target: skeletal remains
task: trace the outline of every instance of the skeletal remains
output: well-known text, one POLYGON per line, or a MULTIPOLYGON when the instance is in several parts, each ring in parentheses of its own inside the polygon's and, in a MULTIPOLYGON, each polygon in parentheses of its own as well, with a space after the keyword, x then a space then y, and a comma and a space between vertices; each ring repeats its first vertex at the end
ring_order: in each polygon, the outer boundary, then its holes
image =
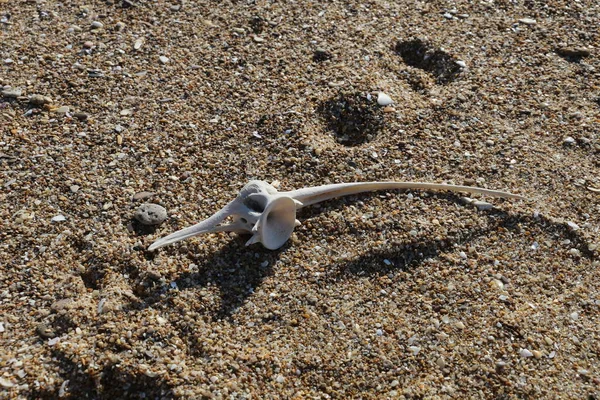
POLYGON ((304 207, 334 198, 366 192, 380 190, 403 189, 446 190, 457 192, 477 193, 495 197, 506 198, 524 199, 524 197, 511 193, 475 187, 416 182, 373 182, 332 184, 306 188, 284 192, 278 192, 276 188, 265 181, 253 180, 244 186, 237 197, 209 218, 197 224, 173 233, 154 242, 148 249, 150 251, 200 234, 216 232, 228 232, 249 233, 253 236, 246 242, 246 246, 260 242, 268 249, 274 250, 280 248, 290 238, 295 227, 301 224, 296 218, 296 211, 304 207), (223 225, 221 223, 230 216, 234 219, 231 223, 223 225))

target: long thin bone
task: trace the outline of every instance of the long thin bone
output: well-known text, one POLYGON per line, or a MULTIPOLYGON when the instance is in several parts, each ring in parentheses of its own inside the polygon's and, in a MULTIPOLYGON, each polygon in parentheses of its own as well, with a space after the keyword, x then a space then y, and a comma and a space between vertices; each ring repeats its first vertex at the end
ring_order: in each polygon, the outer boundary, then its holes
POLYGON ((228 204, 210 217, 197 224, 175 232, 163 238, 157 240, 147 249, 151 251, 170 244, 178 242, 191 237, 197 236, 204 233, 208 233, 224 231, 235 231, 233 224, 221 226, 219 224, 229 216, 235 205, 236 199, 228 204))
POLYGON ((302 207, 314 204, 334 198, 372 191, 396 189, 414 189, 437 190, 447 190, 457 192, 464 192, 482 194, 495 197, 506 198, 525 199, 523 196, 501 191, 487 189, 475 187, 454 185, 417 182, 357 182, 355 183, 346 183, 325 185, 309 188, 304 188, 282 193, 302 203, 302 207))
POLYGON ((263 181, 251 181, 243 187, 238 196, 215 214, 207 219, 193 226, 180 230, 154 242, 148 249, 153 250, 195 236, 206 233, 232 231, 252 234, 246 245, 259 242, 269 249, 276 249, 282 246, 291 236, 294 228, 300 224, 296 217, 296 210, 314 204, 327 200, 339 197, 372 191, 394 189, 411 189, 444 190, 482 194, 497 197, 524 199, 522 196, 506 192, 475 187, 442 184, 415 182, 364 182, 333 184, 301 189, 285 192, 279 192, 271 185, 263 181), (220 225, 228 216, 233 216, 233 224, 220 225))

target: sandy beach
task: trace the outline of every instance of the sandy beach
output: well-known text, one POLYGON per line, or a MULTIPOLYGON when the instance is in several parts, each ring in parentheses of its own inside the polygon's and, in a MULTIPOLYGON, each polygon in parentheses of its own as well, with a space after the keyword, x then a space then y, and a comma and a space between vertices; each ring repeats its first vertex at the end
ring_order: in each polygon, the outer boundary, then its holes
POLYGON ((0 0, 0 399, 600 399, 600 33, 598 1, 580 1, 206 1, 120 0, 72 2, 0 0), (525 201, 443 191, 393 190, 353 195, 310 206, 297 213, 300 224, 284 247, 271 251, 235 233, 210 233, 150 252, 147 247, 159 238, 207 218, 230 201, 253 178, 272 183, 281 191, 332 183, 382 181, 417 181, 482 187, 519 194, 525 201))

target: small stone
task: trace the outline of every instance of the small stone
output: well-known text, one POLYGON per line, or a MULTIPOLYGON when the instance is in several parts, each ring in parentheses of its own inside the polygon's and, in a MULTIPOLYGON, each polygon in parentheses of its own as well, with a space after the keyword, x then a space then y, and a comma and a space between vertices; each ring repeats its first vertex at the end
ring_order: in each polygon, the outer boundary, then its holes
POLYGON ((281 376, 283 375, 278 375, 276 378, 276 382, 281 384, 285 382, 285 377, 281 376))
POLYGON ((82 112, 77 112, 73 114, 74 115, 72 116, 81 121, 84 121, 88 119, 89 117, 90 116, 86 113, 82 112))
POLYGON ((2 377, 0 377, 0 386, 1 386, 8 389, 9 388, 11 388, 15 386, 15 384, 8 380, 2 377))
POLYGON ((143 191, 137 193, 132 196, 132 201, 135 201, 144 200, 151 197, 155 195, 155 192, 143 191))
POLYGON ((489 210, 493 208, 493 205, 489 203, 482 201, 477 200, 472 202, 472 204, 480 211, 489 210))
POLYGON ((50 97, 38 94, 33 94, 29 99, 29 103, 36 106, 42 106, 46 104, 52 103, 52 99, 50 97))
POLYGON ((147 203, 140 206, 136 211, 134 215, 134 218, 141 223, 145 225, 157 225, 162 223, 167 217, 167 212, 165 208, 157 204, 147 203))
POLYGON ((456 61, 457 66, 458 65, 462 68, 466 68, 466 66, 467 66, 465 62, 461 60, 457 60, 459 61, 456 61))
POLYGON ((126 26, 124 22, 119 21, 119 22, 116 23, 115 28, 118 31, 122 31, 125 27, 126 26))
POLYGON ((419 346, 409 346, 409 351, 415 356, 421 351, 421 347, 419 346))
POLYGON ((566 137, 563 141, 563 143, 567 145, 571 145, 576 143, 576 140, 572 137, 568 136, 570 137, 566 137))
POLYGON ((567 252, 571 255, 575 257, 579 257, 581 256, 581 252, 577 249, 576 248, 572 248, 567 252))
POLYGON ((76 193, 80 188, 80 186, 78 185, 71 185, 69 188, 72 193, 76 193))
POLYGON ((458 321, 455 323, 455 327, 458 329, 465 329, 465 325, 462 321, 458 321))
POLYGON ((571 221, 568 221, 567 224, 571 230, 576 231, 580 229, 580 227, 575 223, 571 221))
POLYGON ((66 220, 66 217, 64 215, 60 215, 60 214, 51 218, 51 221, 54 222, 62 222, 66 220))
POLYGON ((168 57, 164 56, 160 56, 159 59, 162 64, 166 64, 170 61, 168 57))
POLYGON ((313 56, 313 61, 318 62, 323 62, 328 60, 332 58, 333 57, 331 53, 329 53, 326 49, 322 48, 317 48, 314 53, 313 56))
POLYGON ((10 88, 6 89, 1 92, 3 97, 8 98, 17 98, 21 96, 22 94, 22 90, 19 88, 10 88))
POLYGON ((59 114, 63 114, 63 115, 69 112, 70 111, 70 107, 68 106, 62 106, 58 108, 53 111, 59 114))
POLYGON ((519 354, 524 358, 529 358, 533 356, 533 353, 530 351, 526 349, 521 348, 519 351, 519 354))
POLYGON ((443 368, 447 365, 446 364, 445 360, 443 356, 441 356, 436 360, 436 364, 437 364, 439 368, 443 368))
POLYGON ((393 101, 390 96, 386 94, 383 92, 379 92, 378 95, 377 99, 377 103, 382 106, 387 106, 393 103, 393 101))
POLYGON ((254 41, 258 43, 261 43, 265 41, 265 39, 259 36, 255 35, 252 36, 254 41))
POLYGON ((134 45, 134 49, 136 50, 138 50, 142 47, 144 40, 143 38, 139 38, 135 41, 134 45))
POLYGON ((122 116, 126 116, 134 114, 132 113, 134 112, 130 109, 124 109, 120 111, 120 115, 122 116))
POLYGON ((534 19, 528 18, 523 18, 518 20, 518 22, 519 22, 526 25, 534 25, 538 22, 534 19))
POLYGON ((590 56, 591 54, 590 50, 586 48, 582 47, 564 47, 556 49, 556 53, 564 57, 568 57, 581 58, 590 56))
POLYGON ((91 28, 94 29, 99 29, 103 28, 104 25, 101 22, 97 21, 93 21, 91 25, 91 28))
POLYGON ((83 47, 86 49, 91 49, 94 45, 92 41, 86 41, 83 43, 83 47))
POLYGON ((537 350, 533 350, 532 352, 533 356, 537 359, 540 359, 543 355, 543 353, 541 351, 537 350))
POLYGON ((36 330, 37 334, 41 337, 45 339, 52 338, 56 336, 55 332, 53 330, 43 323, 41 323, 37 325, 36 330))
POLYGON ((388 106, 384 107, 383 111, 386 113, 393 113, 397 110, 393 107, 391 106, 388 106))

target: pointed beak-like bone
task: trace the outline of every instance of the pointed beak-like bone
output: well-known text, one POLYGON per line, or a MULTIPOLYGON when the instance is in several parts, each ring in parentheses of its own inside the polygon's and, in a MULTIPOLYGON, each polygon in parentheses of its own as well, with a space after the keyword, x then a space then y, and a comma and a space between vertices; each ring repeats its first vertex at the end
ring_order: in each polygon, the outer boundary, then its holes
POLYGON ((242 227, 236 224, 224 225, 218 225, 230 215, 232 214, 232 210, 236 204, 236 199, 209 218, 199 223, 173 233, 156 241, 148 247, 149 252, 170 244, 178 242, 191 237, 206 233, 229 231, 235 231, 242 227))

